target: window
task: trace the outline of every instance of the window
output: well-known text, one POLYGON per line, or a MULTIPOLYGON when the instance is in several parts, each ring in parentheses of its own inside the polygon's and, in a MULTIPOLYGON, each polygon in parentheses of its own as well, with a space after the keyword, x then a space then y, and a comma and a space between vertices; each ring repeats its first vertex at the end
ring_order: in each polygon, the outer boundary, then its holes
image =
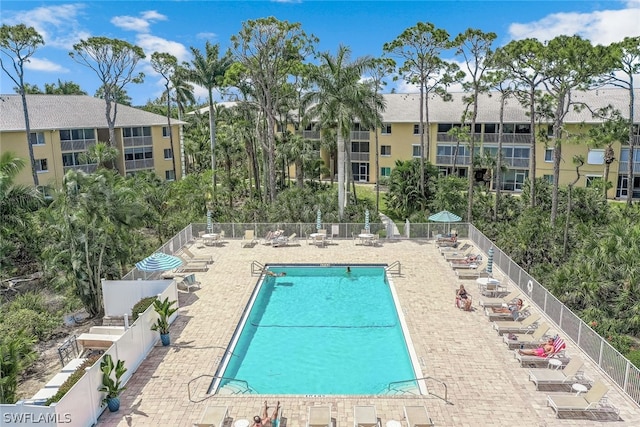
POLYGON ((421 146, 419 145, 412 145, 412 156, 415 157, 421 157, 421 146))
POLYGON ((553 137, 554 135, 554 128, 553 124, 547 126, 547 136, 549 137, 553 137))
POLYGON ((487 134, 493 134, 498 133, 498 128, 499 128, 498 124, 492 123, 488 123, 484 125, 484 133, 487 134))
POLYGON ((593 149, 588 151, 587 164, 602 165, 604 164, 604 149, 593 149))
POLYGON ((352 142, 351 145, 351 152, 354 153, 369 153, 369 142, 352 142))
POLYGON ((419 135, 420 133, 420 125, 418 124, 414 124, 413 134, 415 135, 419 135))
POLYGON ((480 123, 476 123, 474 129, 475 129, 474 132, 476 134, 480 134, 482 130, 482 125, 480 123))
POLYGON ((170 136, 169 131, 169 127, 165 126, 162 129, 162 135, 164 138, 168 138, 170 136))
POLYGON ((526 123, 528 124, 516 124, 515 127, 515 133, 518 134, 530 134, 530 124, 526 123))
POLYGON ((123 136, 126 138, 132 137, 151 136, 151 128, 149 127, 138 127, 134 128, 123 128, 123 136))
POLYGON ((85 162, 81 162, 80 160, 80 156, 81 152, 72 152, 70 153, 64 153, 62 154, 63 166, 65 167, 69 167, 83 165, 87 163, 85 162))
POLYGON ((547 182, 549 184, 553 184, 554 182, 554 176, 552 175, 543 175, 543 180, 547 182))
POLYGON ((553 155, 554 149, 552 148, 546 148, 545 150, 545 154, 544 161, 547 162, 553 162, 553 155))
POLYGON ((380 152, 381 155, 384 156, 390 156, 391 154, 391 146, 389 145, 381 145, 380 152))
POLYGON ((168 181, 174 181, 175 179, 175 171, 173 170, 169 170, 165 171, 165 179, 168 181))
POLYGON ((82 140, 91 140, 95 139, 94 133, 94 129, 74 129, 72 130, 60 130, 60 137, 61 141, 82 140))
POLYGON ((44 133, 42 132, 31 132, 30 135, 30 141, 31 145, 44 145, 45 143, 44 133))
POLYGON ((152 147, 137 147, 135 148, 131 148, 125 149, 124 156, 126 161, 136 160, 151 159, 153 158, 152 147))
POLYGON ((600 176, 593 176, 587 175, 586 178, 586 187, 588 188, 594 186, 594 184, 598 181, 602 180, 602 177, 600 176))
POLYGON ((437 132, 440 133, 446 133, 452 128, 452 124, 448 123, 439 123, 437 126, 437 132))
POLYGON ((172 159, 173 157, 173 153, 172 149, 164 149, 164 158, 165 160, 172 159))
POLYGON ((383 124, 381 128, 381 134, 390 134, 392 133, 392 129, 391 124, 383 124))
POLYGON ((48 170, 47 159, 35 159, 35 166, 36 172, 47 172, 48 170))
POLYGON ((384 177, 389 177, 391 173, 391 168, 389 167, 382 167, 380 170, 380 175, 384 177))

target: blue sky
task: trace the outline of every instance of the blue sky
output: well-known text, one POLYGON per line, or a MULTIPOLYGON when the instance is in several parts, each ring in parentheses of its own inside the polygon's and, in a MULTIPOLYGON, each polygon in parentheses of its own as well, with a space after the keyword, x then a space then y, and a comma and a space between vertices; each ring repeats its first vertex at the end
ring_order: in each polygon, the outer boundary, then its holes
MULTIPOLYGON (((340 43, 351 48, 353 58, 365 55, 381 56, 383 43, 392 41, 404 30, 420 22, 429 22, 448 31, 452 37, 470 27, 497 33, 496 48, 514 39, 535 37, 543 41, 560 34, 579 34, 595 43, 606 44, 640 34, 640 0, 614 1, 589 1, 523 0, 501 1, 482 0, 406 1, 250 1, 192 1, 188 0, 92 1, 66 2, 42 0, 2 1, 0 5, 0 23, 12 25, 23 23, 36 28, 44 37, 46 44, 38 50, 25 73, 25 81, 43 88, 45 84, 59 80, 76 82, 92 96, 100 84, 92 71, 72 61, 68 55, 74 43, 92 36, 102 36, 122 39, 142 47, 149 58, 154 51, 171 53, 181 61, 190 61, 190 46, 202 49, 207 41, 220 44, 222 51, 228 47, 231 36, 238 33, 246 20, 272 16, 282 20, 301 23, 303 30, 320 38, 319 50, 335 53, 340 43)), ((159 96, 163 89, 159 78, 145 61, 139 67, 147 76, 143 85, 128 85, 127 90, 136 106, 159 96)), ((13 93, 14 83, 4 73, 0 77, 0 93, 13 93)), ((408 92, 414 90, 400 83, 393 83, 397 92, 408 92)), ((199 89, 195 93, 203 98, 205 92, 199 89)), ((453 56, 444 59, 456 60, 453 56)))

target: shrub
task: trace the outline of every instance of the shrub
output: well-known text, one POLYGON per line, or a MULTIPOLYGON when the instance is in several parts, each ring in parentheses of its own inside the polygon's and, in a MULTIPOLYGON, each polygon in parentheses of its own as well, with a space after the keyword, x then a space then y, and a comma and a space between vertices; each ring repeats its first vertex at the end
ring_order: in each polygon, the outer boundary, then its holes
POLYGON ((13 309, 5 313, 2 319, 2 324, 0 324, 0 333, 8 333, 13 330, 24 330, 27 334, 32 335, 42 341, 48 339, 54 330, 61 325, 61 320, 59 316, 49 313, 45 311, 39 312, 26 308, 21 308, 17 309, 13 309))
POLYGON ((626 355, 626 356, 633 365, 639 368, 640 368, 640 350, 630 350, 626 355))
POLYGON ((139 316, 141 314, 151 305, 152 305, 154 301, 157 298, 154 296, 152 297, 147 297, 142 299, 135 304, 132 309, 132 322, 135 322, 139 316))
POLYGON ((45 402, 45 406, 49 406, 53 403, 57 402, 81 379, 85 372, 85 369, 91 366, 99 359, 100 359, 101 355, 94 355, 87 358, 67 379, 60 387, 55 395, 51 397, 45 402))

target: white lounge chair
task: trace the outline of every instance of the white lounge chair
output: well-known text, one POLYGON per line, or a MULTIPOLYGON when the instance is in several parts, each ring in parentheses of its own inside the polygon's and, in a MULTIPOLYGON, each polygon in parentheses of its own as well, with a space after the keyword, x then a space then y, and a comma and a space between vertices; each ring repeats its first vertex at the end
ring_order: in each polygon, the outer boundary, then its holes
POLYGON ((207 406, 200 419, 199 422, 194 424, 194 426, 201 427, 222 427, 225 423, 227 417, 228 411, 228 406, 207 406))
POLYGON ((408 427, 421 427, 434 426, 432 421, 425 406, 423 405, 421 406, 404 406, 405 417, 407 421, 408 427))
POLYGON ((548 395, 547 400, 547 405, 551 407, 555 412, 558 418, 561 413, 574 413, 578 412, 585 413, 589 415, 593 415, 597 413, 612 413, 616 415, 617 420, 619 417, 619 410, 609 403, 602 401, 609 389, 602 381, 596 381, 588 392, 581 395, 570 394, 560 395, 548 395))
POLYGON ((255 239, 254 230, 245 230, 245 233, 243 238, 241 242, 241 246, 242 248, 250 246, 253 246, 256 242, 257 244, 257 240, 255 239))
POLYGON ((541 365, 548 364, 550 359, 554 358, 559 360, 563 363, 567 363, 570 359, 566 353, 566 346, 565 341, 561 338, 557 337, 554 341, 553 347, 553 352, 545 356, 526 355, 520 354, 518 350, 514 350, 514 356, 520 363, 521 367, 529 366, 533 366, 533 367, 541 365))
POLYGON ((186 288, 188 292, 191 292, 191 288, 196 286, 199 290, 201 288, 201 284, 200 282, 196 280, 195 274, 190 274, 184 277, 182 282, 186 288))
POLYGON ((537 347, 538 345, 543 344, 543 340, 550 327, 547 323, 540 324, 534 329, 529 332, 522 334, 507 334, 503 335, 503 341, 509 348, 509 349, 537 347))
POLYGON ((535 384, 536 390, 540 390, 540 386, 556 386, 571 385, 576 383, 585 384, 589 384, 593 381, 586 377, 581 369, 584 364, 584 362, 578 358, 574 358, 566 365, 564 369, 534 368, 529 370, 529 380, 535 384))
POLYGON ((493 298, 479 298, 479 305, 483 307, 499 307, 503 305, 503 304, 507 304, 515 300, 521 296, 521 295, 519 290, 516 290, 503 297, 493 298))
POLYGON ((188 248, 184 247, 178 251, 178 254, 184 254, 188 262, 204 262, 210 264, 214 262, 212 256, 197 256, 192 253, 188 248))
POLYGON ((331 413, 331 406, 310 406, 308 409, 308 414, 307 427, 328 427, 332 426, 331 413))
POLYGON ((297 235, 298 234, 294 233, 289 236, 282 236, 275 239, 272 243, 272 247, 288 246, 289 244, 293 243, 294 240, 297 235))
POLYGON ((363 406, 356 405, 354 408, 354 427, 376 427, 379 425, 377 416, 376 407, 372 405, 363 406))
POLYGON ((531 314, 523 319, 519 321, 494 321, 492 325, 499 335, 502 335, 506 333, 525 333, 530 330, 534 329, 534 324, 539 321, 541 316, 538 314, 531 314))

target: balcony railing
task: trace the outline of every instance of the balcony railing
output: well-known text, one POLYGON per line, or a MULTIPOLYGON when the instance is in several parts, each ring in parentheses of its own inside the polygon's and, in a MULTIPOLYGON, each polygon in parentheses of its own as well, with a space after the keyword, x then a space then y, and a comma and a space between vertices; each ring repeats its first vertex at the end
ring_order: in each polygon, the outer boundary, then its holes
MULTIPOLYGON (((450 155, 436 155, 436 165, 453 165, 454 157, 456 156, 450 155)), ((456 165, 470 165, 470 156, 462 156, 458 155, 456 159, 456 165)))
POLYGON ((361 162, 366 161, 367 163, 370 159, 370 153, 363 153, 357 152, 355 153, 351 153, 350 155, 352 163, 353 162, 361 162))
POLYGON ((69 140, 61 141, 61 152, 85 151, 87 148, 89 146, 96 143, 96 139, 84 139, 80 140, 69 140))
POLYGON ((370 139, 370 132, 368 131, 351 131, 350 136, 350 137, 352 141, 357 140, 362 140, 369 141, 370 139))
POLYGON ((153 140, 151 136, 141 136, 137 137, 127 137, 123 138, 123 147, 149 146, 153 145, 153 140))
MULTIPOLYGON (((531 139, 531 134, 503 134, 502 139, 502 143, 530 143, 531 139)), ((475 137, 478 142, 481 140, 486 143, 498 143, 498 134, 476 134, 475 137)), ((437 133, 437 142, 449 142, 456 143, 457 139, 452 135, 445 133, 437 133)))
POLYGON ((301 134, 303 138, 308 139, 320 139, 320 131, 318 130, 304 130, 299 133, 301 134))
POLYGON ((139 160, 133 160, 125 161, 125 165, 126 171, 130 171, 148 169, 154 169, 154 159, 141 159, 139 160))
POLYGON ((97 168, 97 164, 89 164, 85 165, 64 166, 64 170, 65 172, 71 170, 77 170, 82 171, 86 173, 91 173, 95 172, 97 168))

